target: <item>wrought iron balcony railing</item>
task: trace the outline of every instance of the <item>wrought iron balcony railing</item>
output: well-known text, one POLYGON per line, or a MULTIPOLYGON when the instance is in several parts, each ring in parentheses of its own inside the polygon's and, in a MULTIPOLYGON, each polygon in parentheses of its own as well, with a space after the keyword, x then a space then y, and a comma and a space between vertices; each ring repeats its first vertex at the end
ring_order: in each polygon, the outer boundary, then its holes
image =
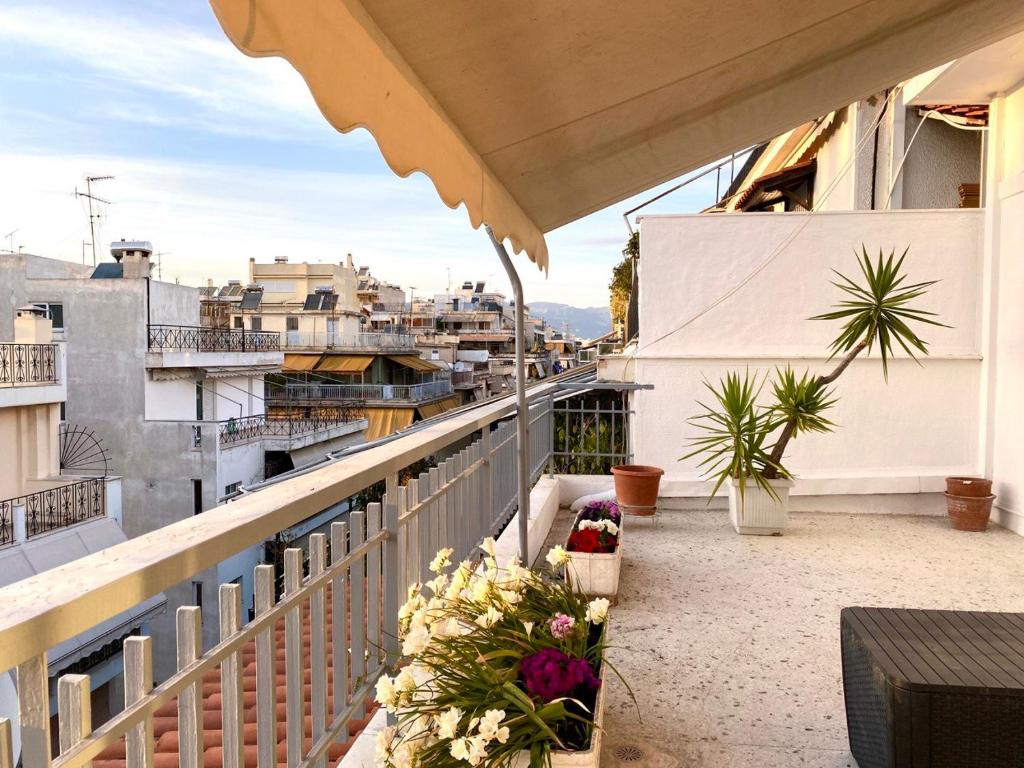
POLYGON ((276 332, 248 331, 240 329, 212 328, 208 327, 169 325, 148 325, 148 349, 153 350, 220 352, 254 352, 277 351, 281 349, 280 334, 276 332))
POLYGON ((246 417, 229 419, 218 423, 218 439, 222 445, 259 439, 266 437, 301 437, 354 421, 359 418, 358 409, 351 404, 346 403, 331 409, 338 413, 327 416, 321 415, 299 418, 269 418, 264 414, 246 417))
POLYGON ((58 370, 57 363, 57 344, 0 343, 0 386, 13 386, 33 384, 46 384, 57 383, 58 370))
POLYGON ((13 498, 0 500, 0 546, 15 542, 15 514, 19 508, 24 508, 26 534, 28 538, 104 516, 106 509, 106 484, 104 478, 92 478, 38 491, 13 498))
POLYGON ((373 332, 353 334, 289 331, 284 334, 282 342, 286 349, 341 349, 398 350, 411 350, 415 348, 415 339, 413 335, 403 333, 373 332))
POLYGON ((275 387, 268 389, 268 398, 283 400, 310 401, 341 401, 350 400, 365 401, 372 400, 417 402, 450 394, 454 391, 451 380, 446 378, 440 380, 411 385, 371 384, 332 384, 320 383, 298 384, 288 383, 283 388, 275 387))

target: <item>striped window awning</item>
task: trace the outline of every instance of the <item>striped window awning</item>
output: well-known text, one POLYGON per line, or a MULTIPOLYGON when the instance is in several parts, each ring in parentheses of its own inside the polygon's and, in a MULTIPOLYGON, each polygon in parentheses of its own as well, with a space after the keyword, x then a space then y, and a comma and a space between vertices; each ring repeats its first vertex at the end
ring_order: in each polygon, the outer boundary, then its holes
POLYGON ((372 365, 375 356, 369 355, 347 355, 325 354, 315 368, 315 372, 354 373, 361 373, 372 365))

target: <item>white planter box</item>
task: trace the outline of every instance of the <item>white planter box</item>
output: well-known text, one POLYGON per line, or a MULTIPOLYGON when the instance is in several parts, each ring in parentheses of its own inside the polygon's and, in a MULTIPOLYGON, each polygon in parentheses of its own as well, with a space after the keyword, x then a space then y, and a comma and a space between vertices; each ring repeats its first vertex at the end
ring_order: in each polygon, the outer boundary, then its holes
POLYGON ((767 481, 776 492, 778 499, 774 498, 753 481, 745 482, 744 496, 741 500, 738 484, 730 478, 726 481, 728 489, 730 522, 739 534, 768 535, 781 535, 787 522, 790 490, 793 486, 793 481, 784 479, 767 481))
MULTIPOLYGON (((592 554, 569 551, 570 563, 568 572, 578 589, 590 596, 612 598, 617 596, 624 539, 624 521, 619 523, 618 545, 613 553, 601 554, 592 554)), ((574 531, 578 517, 573 526, 574 531)))
MULTIPOLYGON (((599 768, 603 733, 603 721, 607 683, 607 664, 602 663, 600 676, 601 684, 595 704, 595 715, 594 720, 595 726, 592 730, 590 747, 586 750, 574 751, 565 751, 555 750, 551 751, 551 768, 599 768)), ((511 768, 529 768, 529 752, 522 751, 511 768)), ((605 634, 606 639, 609 628, 606 621, 605 634)))

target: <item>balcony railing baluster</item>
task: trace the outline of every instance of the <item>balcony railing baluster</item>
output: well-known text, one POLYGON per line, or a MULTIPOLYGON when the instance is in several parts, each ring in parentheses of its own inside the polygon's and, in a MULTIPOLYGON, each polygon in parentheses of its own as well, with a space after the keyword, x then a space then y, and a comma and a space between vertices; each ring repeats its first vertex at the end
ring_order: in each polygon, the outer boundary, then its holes
POLYGON ((0 386, 15 386, 29 384, 48 384, 57 382, 57 344, 0 343, 0 386))
POLYGON ((38 491, 9 499, 0 500, 0 546, 12 543, 14 539, 14 509, 20 507, 25 509, 26 532, 29 537, 71 526, 95 518, 104 516, 106 512, 106 480, 102 478, 92 478, 38 491))
POLYGON ((281 349, 280 334, 275 332, 247 331, 240 329, 207 328, 203 327, 170 325, 148 325, 148 349, 153 350, 164 350, 175 351, 192 350, 202 352, 254 352, 277 351, 281 349))

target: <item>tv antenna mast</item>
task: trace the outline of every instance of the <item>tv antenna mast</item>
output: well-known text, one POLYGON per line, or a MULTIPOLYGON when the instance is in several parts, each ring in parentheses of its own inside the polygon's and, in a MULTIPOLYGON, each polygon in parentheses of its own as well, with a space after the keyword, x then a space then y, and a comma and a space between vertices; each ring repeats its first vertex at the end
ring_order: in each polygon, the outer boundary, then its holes
POLYGON ((154 254, 157 258, 157 263, 158 281, 162 280, 162 257, 165 255, 173 255, 173 252, 165 251, 161 251, 154 254))
POLYGON ((3 236, 9 241, 9 246, 8 251, 15 254, 13 242, 13 237, 19 229, 16 228, 3 236))
POLYGON ((95 224, 101 215, 98 212, 94 213, 93 206, 94 201, 105 204, 111 204, 110 201, 91 194, 91 183, 115 179, 113 175, 93 176, 85 176, 87 190, 84 194, 80 192, 75 187, 75 196, 79 198, 83 197, 88 199, 92 254, 93 256, 93 266, 95 267, 97 262, 96 255, 96 243, 95 224))

